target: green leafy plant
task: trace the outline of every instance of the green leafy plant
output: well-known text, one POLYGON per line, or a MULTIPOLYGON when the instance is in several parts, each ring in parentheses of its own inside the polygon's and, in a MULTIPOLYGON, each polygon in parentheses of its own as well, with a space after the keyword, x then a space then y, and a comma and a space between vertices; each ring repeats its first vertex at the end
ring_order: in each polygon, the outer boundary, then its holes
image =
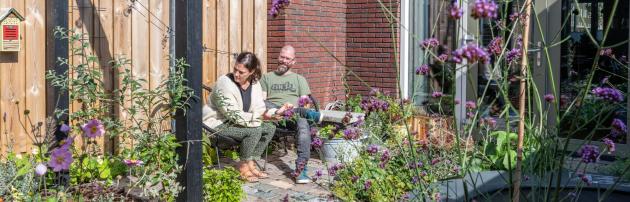
POLYGON ((203 183, 204 181, 203 192, 205 201, 241 201, 245 197, 245 193, 242 188, 242 182, 239 177, 239 173, 232 167, 225 167, 219 170, 215 169, 211 169, 207 167, 204 167, 203 172, 203 183))
POLYGON ((505 131, 495 131, 490 133, 490 137, 495 138, 493 142, 489 142, 485 147, 485 151, 488 157, 493 164, 495 168, 506 170, 515 168, 516 162, 516 141, 518 137, 516 133, 509 133, 505 131))

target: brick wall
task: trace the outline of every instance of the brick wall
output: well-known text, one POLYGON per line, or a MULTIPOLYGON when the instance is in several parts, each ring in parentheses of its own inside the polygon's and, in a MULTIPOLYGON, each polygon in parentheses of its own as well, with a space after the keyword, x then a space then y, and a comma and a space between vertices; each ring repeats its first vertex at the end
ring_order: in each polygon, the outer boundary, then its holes
MULTIPOLYGON (((366 94, 370 89, 359 80, 363 80, 370 86, 380 88, 388 92, 395 92, 396 86, 396 75, 397 69, 394 64, 394 51, 391 34, 391 29, 377 0, 291 0, 291 4, 276 18, 268 17, 268 67, 270 72, 276 68, 278 54, 281 47, 288 44, 295 46, 297 63, 294 67, 294 71, 304 75, 308 81, 315 97, 322 105, 335 100, 345 100, 345 90, 343 82, 343 75, 348 73, 342 64, 345 64, 358 75, 360 79, 353 76, 346 77, 351 94, 359 93, 366 94), (337 58, 331 56, 325 48, 333 53, 337 58), (324 49, 317 41, 322 42, 324 49), (312 39, 308 33, 317 39, 312 39)), ((394 8, 392 11, 398 16, 399 10, 398 0, 384 0, 385 4, 394 8)), ((268 0, 269 6, 272 0, 268 0)))

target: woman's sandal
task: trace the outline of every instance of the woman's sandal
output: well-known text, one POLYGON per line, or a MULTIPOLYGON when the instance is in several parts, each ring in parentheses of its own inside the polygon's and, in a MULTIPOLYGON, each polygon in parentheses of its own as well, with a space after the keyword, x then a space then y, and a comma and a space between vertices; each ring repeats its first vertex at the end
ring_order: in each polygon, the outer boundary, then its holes
POLYGON ((257 176, 250 171, 248 171, 248 174, 243 175, 242 173, 239 178, 244 181, 251 183, 254 182, 258 182, 259 180, 257 176))
POLYGON ((257 170, 253 171, 255 172, 250 171, 251 173, 261 179, 264 179, 269 178, 269 175, 257 170))

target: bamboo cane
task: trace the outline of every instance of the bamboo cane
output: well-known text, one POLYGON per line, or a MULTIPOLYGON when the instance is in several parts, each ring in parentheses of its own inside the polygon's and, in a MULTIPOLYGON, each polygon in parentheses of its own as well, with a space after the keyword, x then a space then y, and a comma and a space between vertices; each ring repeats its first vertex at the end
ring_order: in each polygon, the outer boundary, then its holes
POLYGON ((525 16, 523 24, 522 52, 521 67, 520 89, 519 96, 519 127, 518 132, 517 155, 516 166, 515 171, 515 175, 513 185, 514 195, 513 193, 512 201, 518 202, 520 198, 521 171, 522 163, 523 150, 525 113, 526 91, 527 66, 528 62, 528 57, 527 53, 528 49, 529 34, 529 22, 530 14, 531 0, 525 0, 524 5, 526 6, 525 11, 525 16))

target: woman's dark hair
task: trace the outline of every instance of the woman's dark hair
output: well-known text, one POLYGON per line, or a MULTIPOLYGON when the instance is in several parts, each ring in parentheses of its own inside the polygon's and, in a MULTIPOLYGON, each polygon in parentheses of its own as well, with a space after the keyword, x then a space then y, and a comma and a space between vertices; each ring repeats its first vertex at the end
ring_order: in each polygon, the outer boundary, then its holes
POLYGON ((250 82, 253 83, 257 82, 261 77, 262 75, 260 64, 260 62, 256 55, 250 52, 241 52, 236 58, 236 63, 244 65, 249 71, 254 73, 250 76, 250 82))

